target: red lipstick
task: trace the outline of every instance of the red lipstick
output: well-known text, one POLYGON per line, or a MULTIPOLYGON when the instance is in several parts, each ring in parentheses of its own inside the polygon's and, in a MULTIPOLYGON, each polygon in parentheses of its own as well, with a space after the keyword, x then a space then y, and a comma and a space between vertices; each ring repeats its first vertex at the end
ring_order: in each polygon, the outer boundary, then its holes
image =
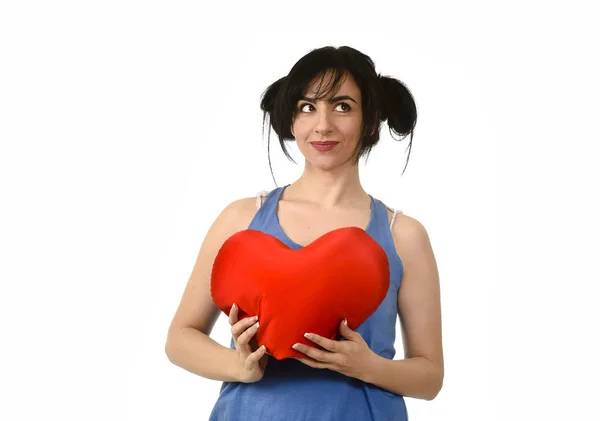
POLYGON ((339 142, 312 142, 311 144, 314 148, 320 152, 324 152, 332 150, 337 144, 339 142))

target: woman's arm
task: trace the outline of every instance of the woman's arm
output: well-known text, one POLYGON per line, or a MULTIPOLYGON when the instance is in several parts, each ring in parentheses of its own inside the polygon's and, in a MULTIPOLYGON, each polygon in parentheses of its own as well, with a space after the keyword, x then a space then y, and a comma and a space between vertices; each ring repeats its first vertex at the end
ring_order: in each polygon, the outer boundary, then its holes
POLYGON ((185 289, 179 306, 169 328, 165 349, 166 354, 172 363, 190 372, 206 378, 222 381, 238 381, 239 375, 236 371, 237 354, 235 350, 220 345, 209 336, 221 312, 213 303, 210 291, 210 283, 212 267, 215 257, 224 241, 238 231, 247 227, 247 223, 255 211, 255 198, 245 198, 233 202, 224 209, 211 226, 202 244, 194 267, 185 289))
POLYGON ((370 365, 370 369, 360 379, 396 394, 417 399, 432 400, 436 397, 442 386, 443 378, 443 374, 437 366, 425 357, 416 357, 400 360, 392 360, 373 354, 374 359, 370 365))
POLYGON ((404 267, 404 274, 398 294, 398 306, 403 338, 405 359, 401 360, 390 360, 374 354, 369 372, 365 373, 363 380, 400 395, 429 400, 434 399, 442 388, 444 373, 441 322, 441 310, 439 276, 436 262, 427 232, 420 222, 403 214, 398 214, 392 228, 392 234, 398 255, 401 257, 404 267))
POLYGON ((237 358, 236 351, 232 349, 224 347, 212 339, 206 334, 193 327, 181 327, 170 331, 166 347, 166 352, 169 359, 172 363, 188 371, 208 379, 231 382, 238 382, 240 377, 235 368, 237 358))

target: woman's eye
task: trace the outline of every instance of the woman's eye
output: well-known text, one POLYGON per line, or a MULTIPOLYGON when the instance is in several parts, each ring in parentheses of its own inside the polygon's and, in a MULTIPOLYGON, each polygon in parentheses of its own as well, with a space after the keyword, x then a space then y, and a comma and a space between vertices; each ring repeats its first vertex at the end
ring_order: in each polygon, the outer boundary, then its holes
POLYGON ((305 106, 311 106, 312 108, 312 104, 306 103, 302 104, 300 106, 300 111, 303 112, 304 112, 303 110, 305 106))
POLYGON ((346 107, 348 108, 344 111, 350 111, 351 109, 351 108, 347 103, 343 103, 343 102, 339 104, 338 105, 338 106, 342 106, 342 105, 346 107))
MULTIPOLYGON (((344 112, 348 112, 352 109, 351 108, 349 105, 349 104, 343 102, 338 104, 337 104, 336 108, 340 108, 338 107, 343 106, 346 108, 344 109, 340 110, 344 112)), ((300 105, 300 110, 301 112, 305 112, 304 109, 304 107, 309 106, 314 108, 312 104, 308 103, 304 103, 300 105)))

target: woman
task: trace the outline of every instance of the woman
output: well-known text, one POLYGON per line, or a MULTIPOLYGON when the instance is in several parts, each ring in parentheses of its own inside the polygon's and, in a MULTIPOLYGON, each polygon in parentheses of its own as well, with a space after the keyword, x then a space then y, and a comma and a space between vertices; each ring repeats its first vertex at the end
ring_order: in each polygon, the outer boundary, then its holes
POLYGON ((173 363, 203 377, 223 381, 220 394, 211 415, 210 420, 407 420, 404 396, 432 400, 441 389, 444 375, 439 284, 437 266, 426 230, 417 220, 392 209, 365 192, 360 183, 358 161, 378 142, 380 123, 387 120, 391 129, 405 137, 413 132, 416 122, 416 105, 408 89, 398 80, 377 75, 371 58, 350 47, 325 47, 310 52, 293 67, 287 76, 275 82, 264 92, 261 107, 278 136, 285 154, 291 159, 284 145, 285 140, 294 140, 305 159, 304 173, 294 183, 229 203, 209 229, 169 331, 165 352, 173 363), (270 357, 265 347, 257 348, 253 338, 259 328, 259 320, 248 318, 238 321, 238 310, 234 307, 229 315, 232 337, 230 348, 223 347, 208 337, 220 313, 211 299, 210 282, 212 264, 219 249, 227 238, 244 229, 256 229, 272 235, 294 250, 304 247, 330 231, 347 226, 361 227, 385 249, 390 267, 390 286, 386 297, 375 312, 354 331, 341 322, 339 332, 343 340, 333 341, 314 335, 308 338, 316 347, 294 346, 305 357, 279 360, 270 357), (394 360, 395 325, 398 315, 402 327, 405 359, 394 360))

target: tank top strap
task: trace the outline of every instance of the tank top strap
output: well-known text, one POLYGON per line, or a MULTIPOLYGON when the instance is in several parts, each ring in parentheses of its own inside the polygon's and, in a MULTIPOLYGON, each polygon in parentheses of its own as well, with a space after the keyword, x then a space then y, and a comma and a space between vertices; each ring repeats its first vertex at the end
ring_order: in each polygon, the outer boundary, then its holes
POLYGON ((256 194, 256 206, 257 210, 248 228, 257 230, 269 233, 273 233, 277 231, 278 222, 276 212, 276 208, 279 197, 281 195, 282 187, 279 187, 270 191, 262 190, 256 194))
POLYGON ((262 199, 268 195, 269 193, 268 191, 262 190, 256 194, 256 204, 257 210, 260 209, 260 208, 262 204, 262 199))
POLYGON ((387 208, 394 213, 391 220, 389 224, 390 231, 391 231, 395 219, 398 214, 402 214, 403 212, 400 210, 399 209, 397 210, 391 208, 387 208))
POLYGON ((386 205, 382 202, 380 200, 382 210, 382 219, 385 221, 389 231, 391 232, 396 216, 403 213, 400 209, 395 209, 386 205), (387 211, 389 211, 393 213, 392 217, 388 224, 387 225, 388 218, 387 211))

